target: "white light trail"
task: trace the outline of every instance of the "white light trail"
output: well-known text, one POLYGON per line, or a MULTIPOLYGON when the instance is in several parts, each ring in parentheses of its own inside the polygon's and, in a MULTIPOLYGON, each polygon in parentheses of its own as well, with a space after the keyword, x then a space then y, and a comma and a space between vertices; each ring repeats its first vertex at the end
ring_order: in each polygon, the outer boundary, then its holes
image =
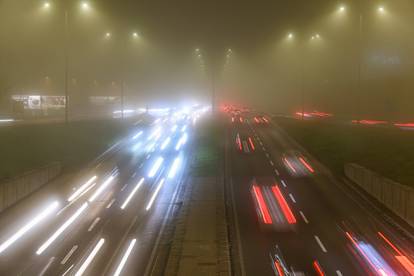
POLYGON ((133 139, 136 139, 143 134, 143 131, 138 132, 135 136, 134 134, 133 139))
POLYGON ((136 239, 132 239, 130 243, 117 268, 114 274, 114 276, 118 276, 120 275, 123 268, 124 267, 127 260, 136 242, 136 239))
POLYGON ((155 176, 155 175, 158 171, 162 164, 164 160, 162 157, 159 157, 154 164, 149 173, 148 176, 149 177, 151 178, 155 176))
POLYGON ((156 189, 151 197, 149 202, 146 207, 147 212, 151 207, 157 196, 165 181, 164 177, 159 183, 156 189))
POLYGON ((90 254, 81 266, 80 269, 76 272, 75 276, 81 276, 86 270, 97 254, 103 245, 105 241, 103 238, 101 238, 94 248, 90 254))
POLYGON ((181 161, 180 157, 176 157, 170 169, 168 176, 168 178, 174 178, 178 169, 179 165, 180 165, 181 161))
POLYGON ((84 184, 71 195, 68 199, 69 202, 73 201, 75 199, 80 195, 81 195, 83 191, 84 191, 96 180, 97 176, 96 175, 92 177, 84 184))
POLYGON ((36 252, 37 256, 43 253, 62 233, 75 221, 88 206, 88 204, 84 203, 65 223, 61 225, 58 229, 46 242, 42 244, 36 252))
POLYGON ((161 150, 163 150, 167 147, 170 142, 171 138, 169 137, 165 139, 161 146, 161 150))
POLYGON ((12 119, 0 119, 0 122, 3 122, 1 123, 6 122, 13 122, 16 120, 12 119))
POLYGON ((95 191, 95 193, 90 197, 89 202, 93 202, 103 191, 107 188, 114 178, 115 177, 111 176, 95 191))
POLYGON ((181 132, 185 132, 187 127, 187 125, 185 125, 181 128, 181 132))
POLYGON ((141 186, 143 183, 145 179, 143 178, 141 178, 139 182, 136 185, 123 204, 122 203, 121 209, 125 209, 127 205, 137 191, 141 186))
POLYGON ((175 132, 177 128, 177 125, 174 125, 171 130, 171 132, 175 132))
POLYGON ((176 151, 180 150, 181 146, 185 144, 188 138, 188 137, 187 133, 184 133, 179 140, 176 145, 175 148, 176 151))
POLYGON ((0 254, 4 251, 11 245, 19 239, 25 234, 32 228, 58 207, 58 205, 59 205, 57 201, 55 201, 34 218, 27 224, 23 227, 20 229, 7 240, 3 242, 0 246, 0 254))

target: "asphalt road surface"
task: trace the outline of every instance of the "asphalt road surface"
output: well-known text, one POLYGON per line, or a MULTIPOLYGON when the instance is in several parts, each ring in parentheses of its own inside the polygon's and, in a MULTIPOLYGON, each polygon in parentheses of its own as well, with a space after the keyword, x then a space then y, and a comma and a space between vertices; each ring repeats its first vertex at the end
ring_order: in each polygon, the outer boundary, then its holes
POLYGON ((233 257, 240 260, 240 275, 291 275, 300 275, 300 272, 309 275, 413 275, 413 245, 411 237, 388 224, 360 194, 347 185, 333 178, 328 171, 309 156, 274 123, 268 117, 253 113, 237 114, 231 112, 224 118, 227 122, 226 157, 227 181, 230 187, 230 197, 234 200, 232 209, 235 223, 235 239, 231 241, 238 244, 233 257), (283 199, 268 193, 269 187, 277 186, 287 206, 283 206, 283 199), (286 267, 286 271, 277 270, 274 255, 280 256, 286 267), (283 210, 288 208, 292 213, 291 224, 286 221, 288 210, 283 210), (257 188, 258 195, 251 191, 253 183, 257 188))
POLYGON ((171 210, 181 183, 186 172, 185 168, 193 130, 193 120, 201 115, 201 110, 192 110, 189 114, 184 112, 167 115, 148 123, 137 124, 133 132, 97 162, 96 166, 83 172, 72 181, 56 189, 57 193, 51 194, 46 191, 39 197, 45 200, 28 200, 20 204, 10 215, 0 218, 2 227, 0 234, 0 275, 150 275, 156 252, 159 239, 167 217, 171 215, 171 210))

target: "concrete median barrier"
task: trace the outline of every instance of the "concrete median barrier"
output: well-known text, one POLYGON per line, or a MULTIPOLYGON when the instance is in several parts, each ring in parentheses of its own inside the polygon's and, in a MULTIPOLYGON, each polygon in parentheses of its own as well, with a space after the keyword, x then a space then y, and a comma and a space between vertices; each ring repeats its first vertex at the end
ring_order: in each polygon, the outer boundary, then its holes
POLYGON ((403 219, 409 224, 414 227, 414 189, 393 181, 363 167, 353 163, 349 163, 344 166, 344 171, 346 176, 355 183, 397 215, 403 219))
POLYGON ((58 175, 61 171, 61 166, 59 162, 55 162, 43 167, 38 169, 27 172, 22 175, 13 178, 8 180, 0 181, 0 212, 4 210, 17 202, 40 188, 58 175))

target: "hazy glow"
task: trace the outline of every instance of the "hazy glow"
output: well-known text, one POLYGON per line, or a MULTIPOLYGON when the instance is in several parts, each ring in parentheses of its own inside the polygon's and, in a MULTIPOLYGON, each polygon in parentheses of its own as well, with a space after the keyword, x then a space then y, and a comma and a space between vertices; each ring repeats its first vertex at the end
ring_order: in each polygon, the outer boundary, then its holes
POLYGON ((143 131, 138 132, 135 136, 134 134, 133 139, 135 139, 142 135, 143 133, 143 131))
POLYGON ((27 224, 23 227, 20 229, 7 240, 0 245, 0 253, 1 253, 20 238, 32 228, 58 207, 58 202, 56 201, 51 204, 43 211, 39 214, 27 224))
POLYGON ((344 5, 341 5, 338 10, 338 11, 342 13, 343 12, 345 12, 346 8, 344 5))
POLYGON ((83 274, 95 257, 103 245, 105 241, 103 238, 101 238, 92 251, 75 275, 75 276, 79 276, 83 275, 83 274))
POLYGON ((130 243, 117 268, 114 274, 114 276, 118 276, 120 275, 123 268, 124 267, 127 260, 136 242, 136 239, 132 239, 130 243))
POLYGON ((144 178, 141 178, 139 182, 136 185, 123 204, 122 203, 121 209, 125 209, 127 205, 134 195, 136 193, 143 183, 144 182, 144 178))
POLYGON ((379 6, 377 10, 378 10, 379 13, 384 14, 385 12, 385 8, 383 6, 379 6))
POLYGON ((62 233, 75 221, 88 206, 88 204, 84 203, 70 218, 61 225, 58 229, 46 242, 42 244, 36 252, 37 256, 43 253, 62 233))
POLYGON ((152 205, 156 198, 165 181, 164 177, 159 183, 156 189, 151 197, 149 202, 147 206, 146 207, 147 212, 152 206, 152 205))
POLYGON ((170 142, 171 138, 169 137, 165 139, 161 146, 161 150, 163 150, 167 147, 170 142))
POLYGON ((88 2, 82 2, 81 5, 82 10, 86 11, 90 10, 90 6, 88 2))

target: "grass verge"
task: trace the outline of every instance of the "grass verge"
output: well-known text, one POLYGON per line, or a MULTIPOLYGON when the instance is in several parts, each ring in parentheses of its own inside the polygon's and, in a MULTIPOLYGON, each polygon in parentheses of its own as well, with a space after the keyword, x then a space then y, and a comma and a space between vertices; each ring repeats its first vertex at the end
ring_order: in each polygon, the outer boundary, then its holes
POLYGON ((2 157, 0 160, 0 179, 7 178, 21 173, 28 170, 42 166, 54 161, 60 161, 64 169, 71 169, 82 165, 96 157, 127 131, 128 127, 127 123, 123 123, 113 120, 99 120, 95 121, 73 122, 67 125, 62 123, 35 125, 27 125, 4 127, 0 128, 0 150, 2 157))
POLYGON ((414 187, 414 132, 388 128, 337 124, 327 122, 315 121, 301 121, 293 119, 281 118, 275 118, 276 122, 289 133, 289 135, 302 145, 314 156, 320 161, 337 174, 343 174, 343 164, 352 162, 357 163, 399 183, 414 187))

